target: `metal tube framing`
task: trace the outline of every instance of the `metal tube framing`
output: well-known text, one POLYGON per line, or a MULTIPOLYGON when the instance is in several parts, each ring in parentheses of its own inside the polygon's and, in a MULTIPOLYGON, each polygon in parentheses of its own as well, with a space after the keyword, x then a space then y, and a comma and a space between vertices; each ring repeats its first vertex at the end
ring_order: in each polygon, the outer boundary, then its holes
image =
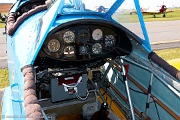
POLYGON ((123 64, 121 65, 122 71, 122 75, 125 82, 125 86, 127 94, 129 105, 131 112, 132 120, 135 120, 135 117, 134 110, 131 98, 129 87, 126 75, 126 71, 124 66, 123 63, 123 59, 120 59, 120 62, 123 64))
POLYGON ((147 116, 148 112, 149 106, 151 95, 151 89, 153 78, 153 73, 151 73, 151 76, 149 84, 148 93, 147 97, 146 108, 145 113, 147 116))

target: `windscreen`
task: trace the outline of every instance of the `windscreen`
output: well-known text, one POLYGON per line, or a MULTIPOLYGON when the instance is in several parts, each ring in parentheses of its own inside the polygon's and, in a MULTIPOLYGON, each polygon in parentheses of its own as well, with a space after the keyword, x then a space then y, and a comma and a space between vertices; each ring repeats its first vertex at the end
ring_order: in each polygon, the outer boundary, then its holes
POLYGON ((133 32, 137 35, 144 40, 144 36, 141 27, 138 17, 135 7, 134 0, 124 0, 124 3, 123 0, 65 0, 64 9, 63 7, 62 14, 71 14, 79 12, 92 12, 105 14, 108 16, 112 17, 113 19, 128 29, 133 32), (114 10, 113 9, 117 10, 113 13, 111 12, 107 14, 106 13, 110 10, 114 10), (112 16, 110 15, 112 14, 112 16))
POLYGON ((119 8, 113 15, 112 18, 125 27, 133 32, 137 35, 144 40, 144 38, 140 23, 138 17, 135 7, 134 0, 125 0, 119 8))
POLYGON ((88 12, 99 12, 103 13, 107 12, 110 7, 114 4, 116 0, 65 0, 65 3, 64 12, 68 12, 66 10, 66 8, 68 8, 72 7, 74 10, 74 7, 76 11, 73 12, 83 12, 81 11, 88 12))

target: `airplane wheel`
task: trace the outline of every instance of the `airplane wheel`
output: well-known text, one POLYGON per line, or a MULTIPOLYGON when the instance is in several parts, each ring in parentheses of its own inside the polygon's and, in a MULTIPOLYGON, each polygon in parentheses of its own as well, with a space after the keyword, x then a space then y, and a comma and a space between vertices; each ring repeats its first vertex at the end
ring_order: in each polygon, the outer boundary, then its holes
POLYGON ((163 17, 166 17, 165 13, 164 15, 163 13, 163 17))
POLYGON ((34 74, 34 70, 33 66, 29 66, 26 68, 24 68, 22 72, 24 77, 24 103, 25 111, 27 119, 28 120, 43 120, 43 118, 41 110, 41 106, 39 105, 36 93, 35 79, 34 74))

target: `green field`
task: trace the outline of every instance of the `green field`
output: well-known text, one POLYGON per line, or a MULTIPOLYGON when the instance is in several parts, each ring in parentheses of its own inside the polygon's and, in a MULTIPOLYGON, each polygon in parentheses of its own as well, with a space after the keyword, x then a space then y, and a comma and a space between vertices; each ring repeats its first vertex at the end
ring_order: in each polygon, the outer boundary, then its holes
POLYGON ((160 56, 167 61, 175 59, 179 59, 178 58, 180 59, 180 48, 175 48, 173 49, 167 49, 156 51, 155 52, 160 56))
MULTIPOLYGON (((0 18, 0 28, 5 28, 5 21, 2 21, 0 18)), ((5 13, 1 13, 2 15, 5 14, 7 16, 9 14, 5 13)))
MULTIPOLYGON (((176 8, 175 10, 175 8, 171 10, 174 12, 170 12, 166 14, 166 17, 163 17, 163 14, 157 14, 155 19, 153 16, 154 15, 143 15, 144 21, 147 22, 162 21, 169 21, 180 20, 180 8, 176 8)), ((117 13, 113 15, 113 18, 119 22, 122 23, 126 22, 124 23, 133 22, 138 22, 138 18, 137 14, 133 13, 134 14, 130 15, 131 10, 127 10, 129 11, 125 11, 122 13, 117 13)))
POLYGON ((8 70, 6 69, 0 69, 0 89, 2 89, 7 86, 9 86, 8 74, 8 70))
POLYGON ((2 22, 0 19, 0 28, 4 28, 5 26, 5 22, 2 22))

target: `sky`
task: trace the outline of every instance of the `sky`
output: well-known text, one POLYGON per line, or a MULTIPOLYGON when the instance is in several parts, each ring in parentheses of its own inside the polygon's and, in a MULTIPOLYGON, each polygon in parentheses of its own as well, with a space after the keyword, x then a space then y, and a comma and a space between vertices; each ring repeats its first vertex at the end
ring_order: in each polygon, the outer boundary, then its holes
POLYGON ((16 0, 0 0, 0 3, 12 3, 16 2, 16 0))
MULTIPOLYGON (((152 8, 163 5, 163 4, 166 5, 167 8, 174 7, 180 7, 180 0, 139 0, 140 4, 140 7, 145 8, 152 8)), ((123 2, 123 7, 126 8, 127 6, 131 9, 132 8, 134 8, 134 3, 133 5, 134 1, 135 0, 125 0, 124 4, 123 2)))
MULTIPOLYGON (((139 0, 140 2, 141 7, 144 8, 153 7, 158 6, 162 6, 160 5, 164 4, 168 7, 180 7, 180 0, 139 0)), ((132 1, 134 0, 124 0, 127 2, 123 4, 125 5, 123 6, 128 6, 129 8, 133 8, 134 6, 135 5, 132 5, 132 1)), ((0 3, 12 3, 16 2, 16 0, 0 0, 0 3)), ((92 3, 92 0, 90 0, 88 1, 92 3)), ((107 1, 105 0, 100 0, 101 1, 107 1)), ((97 0, 95 0, 97 1, 99 1, 97 0)))
POLYGON ((158 5, 159 6, 163 4, 164 4, 168 7, 180 7, 180 0, 140 0, 140 2, 143 7, 147 7, 156 6, 158 5))
MULTIPOLYGON (((163 4, 166 5, 167 8, 174 7, 180 7, 180 0, 139 0, 140 4, 140 7, 145 8, 154 8, 161 7, 163 4)), ((88 3, 88 8, 93 8, 95 6, 103 5, 104 7, 109 8, 115 0, 81 0, 84 1, 87 3, 88 3)), ((122 9, 130 9, 135 8, 134 4, 134 0, 125 0, 121 7, 119 8, 122 9)))

